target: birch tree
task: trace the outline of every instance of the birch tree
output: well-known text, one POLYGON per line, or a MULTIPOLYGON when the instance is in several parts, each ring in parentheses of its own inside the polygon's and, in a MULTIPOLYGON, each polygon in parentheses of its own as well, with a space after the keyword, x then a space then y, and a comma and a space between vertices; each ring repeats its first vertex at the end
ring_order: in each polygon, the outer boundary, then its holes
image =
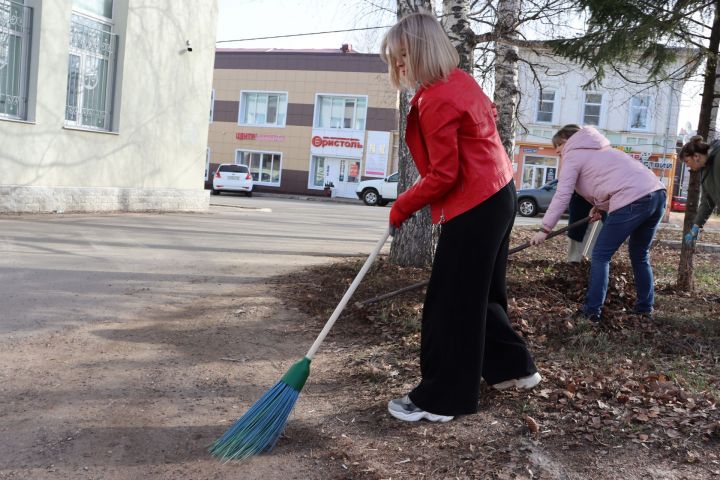
POLYGON ((474 31, 472 30, 470 16, 470 6, 468 0, 443 0, 443 10, 442 20, 443 26, 459 55, 460 59, 459 68, 474 76, 475 58, 475 50, 476 44, 474 31))
MULTIPOLYGON (((432 224, 429 207, 425 207, 405 222, 396 234, 392 241, 389 258, 390 262, 398 265, 420 267, 429 266, 432 262, 434 248, 432 224)), ((405 191, 415 182, 419 175, 411 156, 405 140, 406 119, 410 108, 410 102, 415 92, 408 90, 399 92, 399 175, 398 194, 405 191)), ((397 0, 397 18, 400 19, 412 12, 433 12, 433 5, 432 0, 397 0)))

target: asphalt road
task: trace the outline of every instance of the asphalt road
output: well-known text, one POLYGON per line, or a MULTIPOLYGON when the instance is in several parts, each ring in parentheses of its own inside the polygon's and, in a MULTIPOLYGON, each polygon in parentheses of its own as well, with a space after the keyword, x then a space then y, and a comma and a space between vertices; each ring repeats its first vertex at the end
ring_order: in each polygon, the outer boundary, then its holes
MULTIPOLYGON (((340 257, 367 255, 385 228, 389 207, 368 207, 361 204, 258 196, 252 197, 224 195, 213 198, 209 214, 81 214, 0 216, 0 335, 0 343, 21 336, 85 323, 135 318, 156 305, 189 303, 195 298, 218 293, 238 295, 238 285, 263 282, 270 277, 313 264, 332 261, 340 257)), ((539 221, 518 218, 519 225, 539 221)))

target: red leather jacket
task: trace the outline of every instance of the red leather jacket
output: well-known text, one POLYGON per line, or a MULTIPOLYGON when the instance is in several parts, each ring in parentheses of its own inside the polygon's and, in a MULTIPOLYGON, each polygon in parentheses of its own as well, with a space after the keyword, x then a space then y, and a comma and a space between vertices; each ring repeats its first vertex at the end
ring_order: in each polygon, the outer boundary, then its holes
POLYGON ((446 80, 438 81, 425 88, 421 87, 412 100, 411 109, 407 118, 406 141, 421 177, 420 181, 399 196, 394 207, 409 215, 430 203, 433 223, 443 223, 483 202, 508 184, 513 176, 512 165, 502 145, 495 124, 497 113, 494 105, 471 76, 459 69, 455 69, 446 80))

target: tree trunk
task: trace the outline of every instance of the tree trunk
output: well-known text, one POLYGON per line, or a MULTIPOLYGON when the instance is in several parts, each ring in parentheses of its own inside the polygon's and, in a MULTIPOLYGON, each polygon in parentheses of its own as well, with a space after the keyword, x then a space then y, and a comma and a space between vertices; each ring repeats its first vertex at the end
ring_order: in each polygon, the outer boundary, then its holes
POLYGON ((494 101, 498 112, 497 127, 501 140, 508 155, 512 160, 513 155, 516 125, 516 113, 519 96, 518 49, 502 40, 517 40, 519 36, 518 30, 520 13, 522 4, 522 0, 499 0, 498 5, 495 32, 499 40, 496 43, 495 76, 495 84, 494 101))
POLYGON ((469 13, 470 9, 469 4, 469 0, 443 0, 443 26, 459 55, 460 59, 459 67, 473 76, 475 63, 474 59, 475 41, 475 35, 470 25, 469 13))
MULTIPOLYGON (((706 68, 704 76, 704 84, 698 126, 698 134, 707 140, 712 121, 711 113, 715 110, 712 105, 718 103, 715 99, 715 88, 718 65, 717 55, 720 47, 720 8, 716 7, 709 44, 706 68)), ((683 241, 678 269, 677 288, 686 291, 694 291, 693 265, 694 245, 687 246, 683 241)), ((701 173, 691 171, 689 180, 686 210, 683 229, 683 236, 690 231, 698 208, 701 180, 701 173)))
MULTIPOLYGON (((390 262, 397 265, 419 267, 429 266, 432 262, 433 252, 433 231, 429 208, 425 207, 405 222, 392 240, 389 258, 390 262)), ((400 91, 399 113, 400 117, 399 126, 400 139, 399 146, 399 175, 398 194, 404 191, 416 181, 418 173, 405 141, 406 117, 410 109, 410 101, 414 95, 413 91, 400 91)), ((398 0, 397 4, 398 20, 410 13, 420 11, 433 12, 432 0, 398 0)))

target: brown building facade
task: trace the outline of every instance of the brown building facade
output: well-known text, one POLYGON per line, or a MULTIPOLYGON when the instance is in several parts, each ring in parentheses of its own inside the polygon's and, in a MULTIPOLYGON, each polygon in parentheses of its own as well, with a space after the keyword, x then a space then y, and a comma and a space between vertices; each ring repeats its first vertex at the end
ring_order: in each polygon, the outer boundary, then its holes
POLYGON ((387 78, 387 67, 377 55, 356 53, 345 47, 337 50, 258 50, 218 49, 216 53, 213 83, 213 104, 209 130, 206 187, 211 188, 213 174, 219 164, 232 163, 249 165, 256 191, 318 195, 324 194, 325 186, 331 183, 337 196, 355 198, 355 189, 359 181, 370 178, 383 178, 397 170, 398 93, 390 85, 387 78))

